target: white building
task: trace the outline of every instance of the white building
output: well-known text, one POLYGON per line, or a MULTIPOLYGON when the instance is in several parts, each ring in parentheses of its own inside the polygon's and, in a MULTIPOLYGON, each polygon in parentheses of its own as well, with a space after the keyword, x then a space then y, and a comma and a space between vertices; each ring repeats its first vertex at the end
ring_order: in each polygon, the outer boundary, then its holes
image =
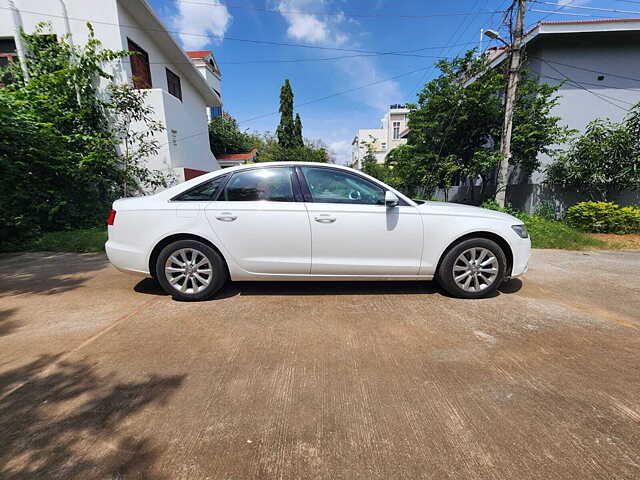
POLYGON ((359 170, 362 166, 362 160, 370 148, 376 158, 377 163, 383 163, 388 152, 399 145, 406 144, 406 134, 408 130, 408 116, 409 110, 403 105, 394 104, 390 106, 381 121, 381 128, 373 129, 359 129, 357 134, 352 142, 352 165, 359 170))
MULTIPOLYGON (((15 0, 18 21, 26 32, 32 32, 38 23, 47 22, 58 37, 70 33, 75 45, 83 44, 88 38, 87 21, 93 26, 96 37, 106 49, 138 51, 140 55, 132 56, 113 63, 112 70, 116 82, 133 84, 136 88, 148 90, 147 100, 166 129, 156 137, 161 146, 159 154, 149 160, 147 167, 170 172, 180 181, 221 168, 209 147, 207 108, 221 106, 220 83, 220 72, 211 53, 193 61, 212 62, 200 67, 195 66, 187 54, 167 30, 146 0, 15 0)), ((8 0, 0 0, 0 64, 9 61, 16 55, 13 16, 8 0)))

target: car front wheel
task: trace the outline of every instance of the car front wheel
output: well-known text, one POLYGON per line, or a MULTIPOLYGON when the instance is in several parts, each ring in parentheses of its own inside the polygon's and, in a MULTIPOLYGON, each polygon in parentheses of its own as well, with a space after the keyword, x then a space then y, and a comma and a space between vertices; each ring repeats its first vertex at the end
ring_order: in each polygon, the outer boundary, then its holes
POLYGON ((482 298, 491 295, 498 288, 505 278, 507 261, 504 252, 496 242, 483 238, 472 238, 461 242, 448 251, 441 263, 437 273, 438 283, 451 295, 462 298, 482 298))
POLYGON ((217 292, 225 283, 227 279, 227 271, 224 261, 219 253, 204 243, 194 240, 180 240, 166 246, 159 254, 156 264, 156 277, 165 292, 171 295, 176 299, 186 301, 196 301, 208 298, 217 292))

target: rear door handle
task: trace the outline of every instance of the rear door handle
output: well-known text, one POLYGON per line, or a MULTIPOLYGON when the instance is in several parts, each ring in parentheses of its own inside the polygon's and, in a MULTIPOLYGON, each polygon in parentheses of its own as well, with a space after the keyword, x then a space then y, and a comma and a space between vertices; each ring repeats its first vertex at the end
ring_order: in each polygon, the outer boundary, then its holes
POLYGON ((233 215, 229 212, 224 212, 219 215, 216 215, 216 218, 221 221, 230 222, 237 220, 237 216, 233 215))
POLYGON ((332 223, 336 221, 336 218, 331 216, 328 214, 322 214, 320 215, 315 217, 315 221, 316 221, 320 223, 332 223))

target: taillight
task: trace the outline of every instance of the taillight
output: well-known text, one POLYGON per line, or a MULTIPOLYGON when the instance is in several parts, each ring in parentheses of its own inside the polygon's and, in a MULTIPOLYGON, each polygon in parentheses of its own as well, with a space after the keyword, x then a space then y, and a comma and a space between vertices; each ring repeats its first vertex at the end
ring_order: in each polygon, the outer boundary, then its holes
POLYGON ((108 215, 107 221, 107 225, 110 226, 112 226, 113 225, 115 220, 116 212, 115 210, 111 210, 108 215))

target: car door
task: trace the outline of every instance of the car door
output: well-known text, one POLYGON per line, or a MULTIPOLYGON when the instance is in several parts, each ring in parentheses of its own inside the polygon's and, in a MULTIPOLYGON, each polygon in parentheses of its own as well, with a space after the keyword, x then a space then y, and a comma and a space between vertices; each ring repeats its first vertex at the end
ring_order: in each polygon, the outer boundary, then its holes
POLYGON ((307 212, 298 190, 293 168, 282 167, 259 167, 241 170, 232 174, 216 201, 210 203, 205 209, 205 214, 210 225, 237 265, 248 272, 264 274, 308 274, 310 270, 311 252, 311 237, 307 212))
POLYGON ((375 276, 398 275, 418 275, 423 241, 422 221, 416 208, 403 202, 398 206, 390 208, 385 206, 385 188, 357 174, 336 168, 299 166, 300 175, 310 221, 312 240, 312 262, 311 273, 321 275, 370 275, 375 276))

